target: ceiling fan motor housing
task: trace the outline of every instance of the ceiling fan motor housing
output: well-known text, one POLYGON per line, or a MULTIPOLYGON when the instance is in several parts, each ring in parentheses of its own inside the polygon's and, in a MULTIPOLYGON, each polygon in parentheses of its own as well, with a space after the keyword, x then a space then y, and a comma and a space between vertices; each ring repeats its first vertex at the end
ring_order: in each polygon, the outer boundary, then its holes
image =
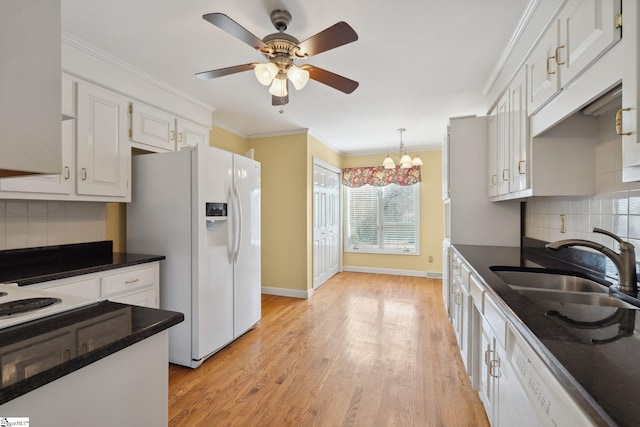
POLYGON ((280 32, 286 31, 290 23, 292 18, 290 13, 286 11, 282 10, 275 10, 270 14, 271 21, 275 28, 280 32))

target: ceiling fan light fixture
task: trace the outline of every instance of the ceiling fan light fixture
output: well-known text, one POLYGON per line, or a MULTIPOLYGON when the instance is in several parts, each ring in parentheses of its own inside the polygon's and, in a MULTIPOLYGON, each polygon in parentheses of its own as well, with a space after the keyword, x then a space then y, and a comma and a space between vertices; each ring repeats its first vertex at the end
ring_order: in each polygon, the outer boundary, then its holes
POLYGON ((287 72, 287 76, 294 86, 296 90, 301 90, 308 82, 310 77, 310 73, 306 70, 295 65, 291 65, 287 72))
POLYGON ((269 94, 270 92, 273 96, 280 97, 284 97, 288 95, 287 89, 286 78, 275 77, 269 89, 269 94))
POLYGON ((257 79, 262 85, 266 86, 270 85, 278 73, 278 67, 274 64, 270 62, 264 64, 260 63, 255 66, 254 71, 257 79))
POLYGON ((422 166, 423 164, 423 162, 420 157, 416 155, 412 160, 411 163, 414 166, 422 166))

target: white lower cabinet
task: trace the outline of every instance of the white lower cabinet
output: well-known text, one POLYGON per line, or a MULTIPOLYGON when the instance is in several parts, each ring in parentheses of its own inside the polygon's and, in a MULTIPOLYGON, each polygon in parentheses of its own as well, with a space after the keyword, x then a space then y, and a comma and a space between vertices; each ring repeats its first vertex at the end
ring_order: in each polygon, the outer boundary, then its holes
POLYGON ((111 301, 154 308, 159 308, 159 261, 149 263, 78 276, 30 285, 30 287, 70 295, 79 296, 91 299, 100 300, 107 299, 111 301))
POLYGON ((460 349, 461 358, 484 407, 491 427, 520 427, 561 426, 571 427, 594 426, 593 422, 573 399, 517 329, 505 315, 490 289, 453 247, 448 247, 451 266, 447 284, 442 283, 445 288, 451 288, 450 317, 460 349))

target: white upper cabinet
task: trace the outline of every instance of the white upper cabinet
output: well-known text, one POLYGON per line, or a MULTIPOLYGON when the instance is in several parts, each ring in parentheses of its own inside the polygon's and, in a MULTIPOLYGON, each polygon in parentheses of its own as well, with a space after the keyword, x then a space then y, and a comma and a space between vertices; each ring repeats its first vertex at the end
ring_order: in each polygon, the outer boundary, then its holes
POLYGON ((497 162, 498 154, 498 123, 495 108, 490 114, 488 120, 488 193, 489 197, 498 196, 498 160, 497 162))
POLYGON ((526 69, 522 69, 509 88, 509 96, 510 114, 509 121, 510 127, 509 131, 510 139, 510 172, 509 193, 517 192, 528 188, 527 171, 528 124, 526 93, 526 69))
POLYGON ((545 104, 560 91, 560 74, 561 70, 556 62, 556 50, 558 46, 558 26, 556 21, 545 34, 532 53, 526 64, 527 72, 529 80, 528 89, 528 110, 530 114, 536 111, 545 104))
POLYGON ((209 145, 209 129, 203 126, 141 103, 133 102, 131 106, 131 140, 134 147, 150 151, 170 151, 179 150, 186 146, 194 146, 200 144, 209 145))
POLYGON ((620 14, 621 4, 620 0, 570 0, 559 15, 560 37, 559 44, 554 55, 556 64, 560 66, 562 70, 560 74, 561 86, 567 85, 621 38, 620 20, 617 18, 620 14))
POLYGON ((624 33, 623 46, 624 50, 623 79, 622 109, 616 115, 616 132, 622 136, 622 142, 623 182, 640 181, 640 139, 638 135, 638 123, 640 123, 640 56, 638 52, 640 45, 640 8, 636 1, 626 1, 624 5, 624 33))
POLYGON ((176 125, 177 138, 176 143, 176 151, 186 146, 205 145, 209 145, 209 129, 205 127, 181 118, 176 118, 176 125))
POLYGON ((509 97, 508 91, 500 100, 497 107, 497 155, 498 177, 497 192, 499 196, 509 192, 510 170, 509 158, 510 154, 509 145, 510 140, 509 129, 509 118, 510 114, 509 97))
POLYGON ((175 116, 157 109, 153 108, 141 103, 133 102, 131 105, 131 141, 170 151, 175 150, 175 142, 176 138, 175 129, 175 116))
POLYGON ((120 95, 79 81, 78 85, 77 114, 77 160, 76 171, 78 177, 76 193, 86 195, 115 196, 130 199, 130 188, 129 184, 130 170, 130 146, 127 136, 127 118, 128 104, 127 99, 120 95))
POLYGON ((61 165, 61 4, 59 0, 44 1, 2 0, 0 4, 0 126, 2 130, 2 142, 0 146, 0 176, 14 176, 19 172, 58 173, 61 165))

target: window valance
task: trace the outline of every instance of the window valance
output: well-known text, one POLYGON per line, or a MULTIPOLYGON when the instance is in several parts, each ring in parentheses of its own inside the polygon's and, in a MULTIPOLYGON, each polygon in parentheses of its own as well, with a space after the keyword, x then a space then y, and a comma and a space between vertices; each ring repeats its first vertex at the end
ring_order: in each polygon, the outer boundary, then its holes
POLYGON ((391 184, 395 184, 403 186, 407 186, 412 185, 421 181, 420 167, 407 168, 403 169, 398 166, 394 169, 386 169, 380 165, 376 167, 363 167, 347 168, 343 169, 342 183, 346 186, 351 187, 359 187, 364 185, 379 186, 385 186, 391 184))

